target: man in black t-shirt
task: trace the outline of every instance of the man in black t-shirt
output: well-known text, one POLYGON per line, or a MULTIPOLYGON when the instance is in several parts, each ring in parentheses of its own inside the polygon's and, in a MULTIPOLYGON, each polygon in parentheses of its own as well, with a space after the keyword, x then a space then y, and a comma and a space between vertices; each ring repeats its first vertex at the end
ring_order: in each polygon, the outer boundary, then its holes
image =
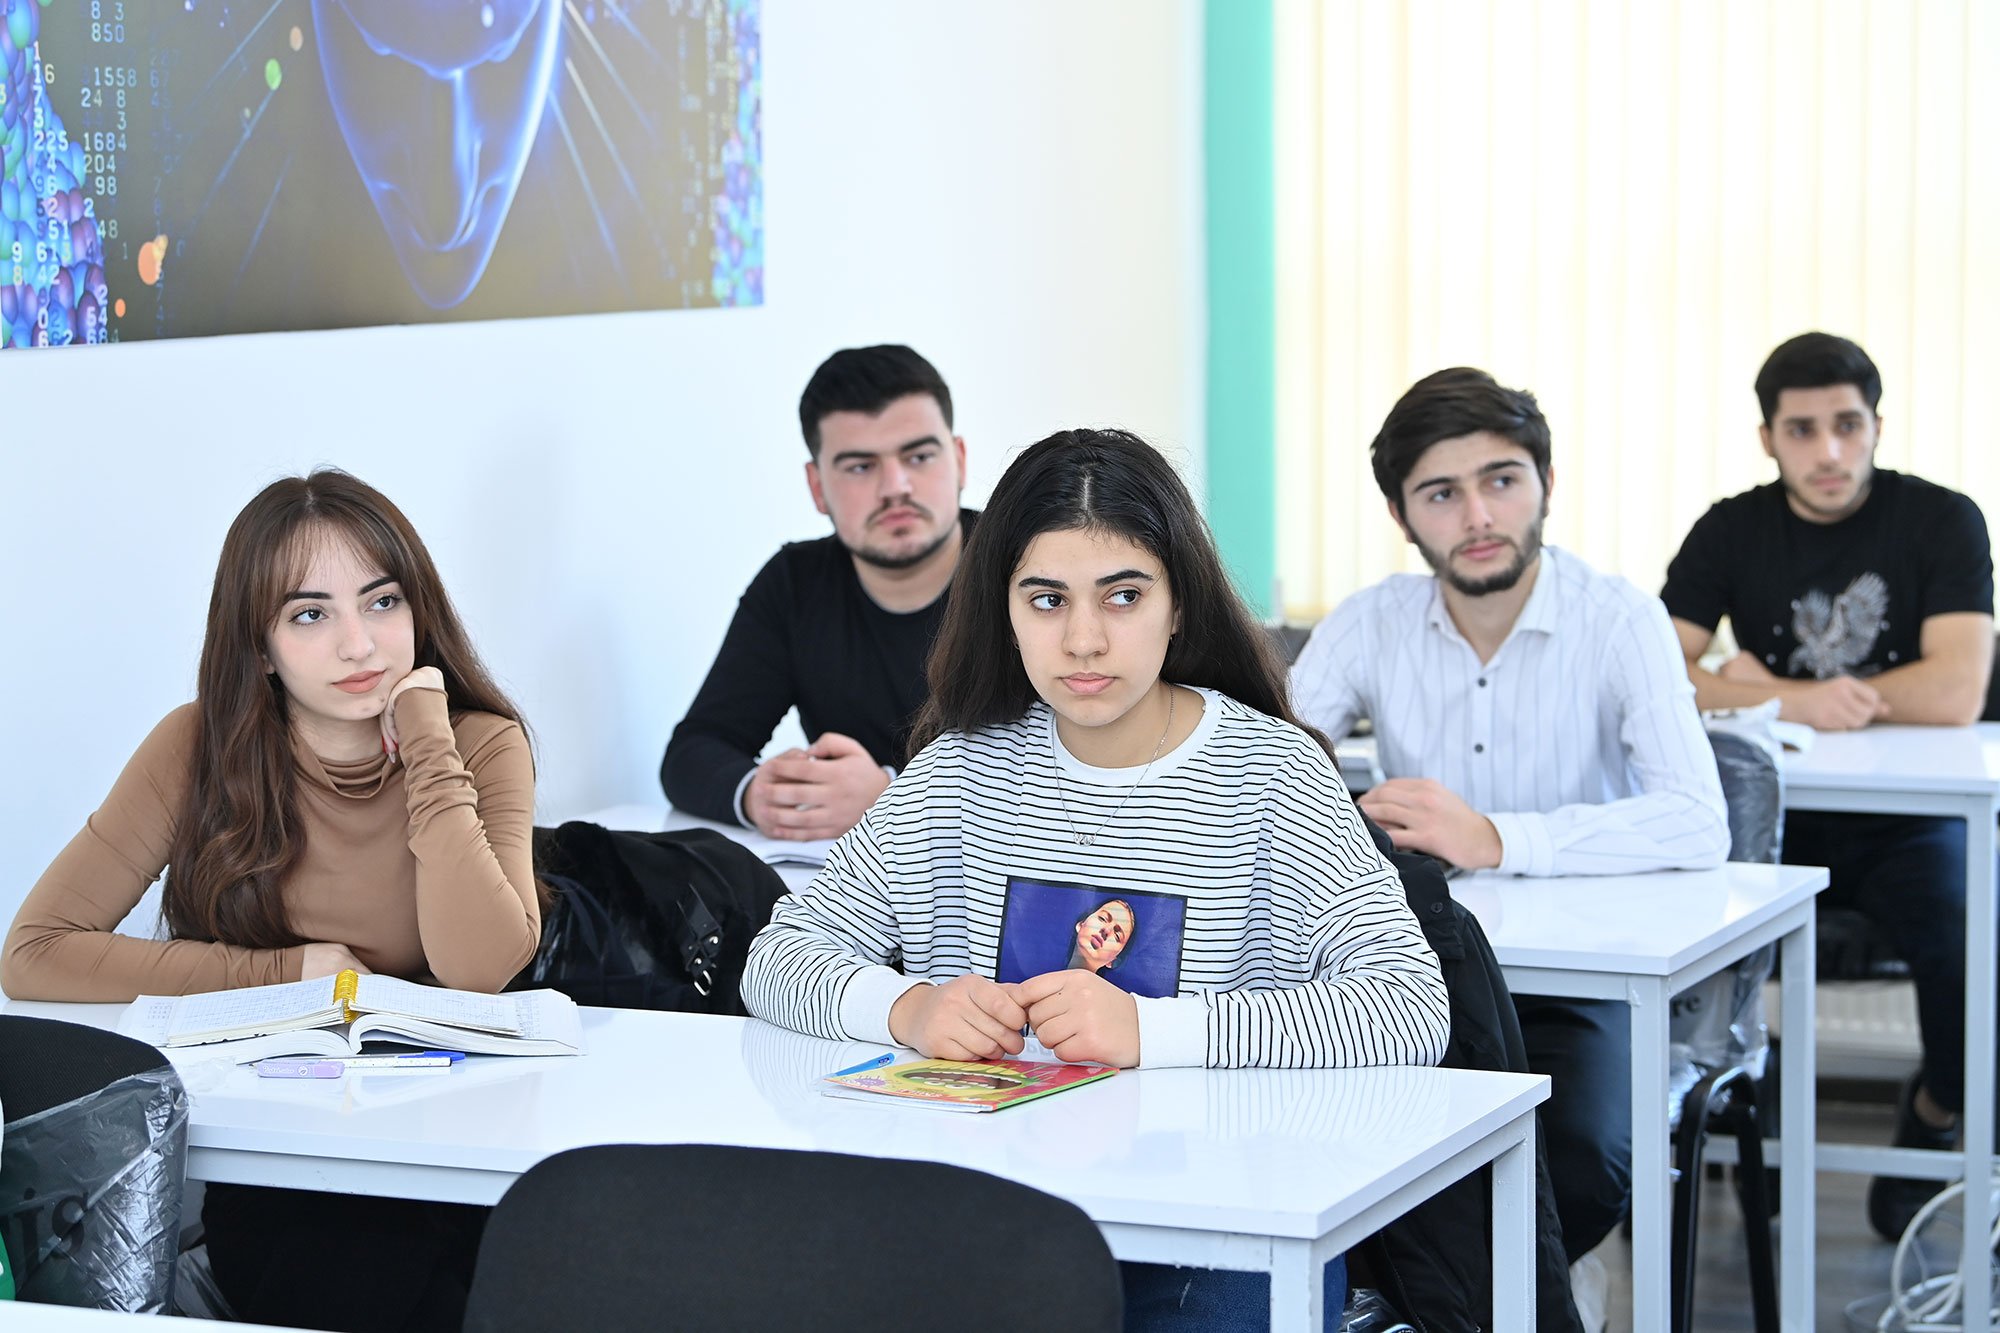
MULTIPOLYGON (((1994 644, 1992 557, 1985 521, 1970 498, 1919 478, 1873 467, 1880 426, 1880 373, 1858 344, 1825 333, 1808 333, 1773 351, 1757 378, 1763 448, 1778 466, 1779 480, 1716 503, 1695 525, 1669 568, 1662 596, 1680 638, 1702 709, 1747 706, 1778 698, 1781 716, 1825 730, 1857 729, 1874 721, 1961 726, 1977 720, 1984 703, 1994 644), (1726 614, 1740 651, 1711 674, 1697 665, 1726 614)), ((1911 966, 1916 985, 1925 1062, 1903 1092, 1896 1138, 1898 1146, 1950 1147, 1963 1100, 1965 827, 1952 819, 1789 812, 1783 842, 1786 863, 1829 867, 1832 883, 1820 901, 1861 911, 1911 966)), ((1884 1177, 1870 1186, 1869 1215, 1878 1232, 1895 1239, 1937 1184, 1884 1177)))
POLYGON ((800 424, 811 456, 804 473, 816 508, 833 521, 833 536, 786 545, 770 560, 745 592, 708 676, 667 746, 661 769, 662 787, 674 807, 703 817, 757 828, 772 837, 807 840, 838 837, 857 823, 903 762, 909 724, 928 694, 923 670, 964 540, 976 513, 958 508, 965 475, 965 441, 953 434, 951 393, 933 366, 907 346, 887 345, 838 351, 816 370, 800 400, 800 424), (811 747, 757 759, 784 714, 796 706, 811 747))

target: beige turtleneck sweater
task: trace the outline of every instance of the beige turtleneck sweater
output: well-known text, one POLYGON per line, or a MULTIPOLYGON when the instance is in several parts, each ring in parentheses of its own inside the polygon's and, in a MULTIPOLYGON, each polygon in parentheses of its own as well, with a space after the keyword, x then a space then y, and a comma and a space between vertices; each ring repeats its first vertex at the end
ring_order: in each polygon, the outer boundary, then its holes
MULTIPOLYGON (((443 692, 413 688, 396 700, 401 761, 326 762, 296 745, 305 854, 281 887, 291 925, 307 941, 345 944, 371 970, 470 990, 497 991, 533 957, 541 931, 531 861, 534 784, 529 746, 519 725, 491 714, 467 711, 452 722, 443 692)), ((26 898, 0 950, 0 987, 15 999, 124 1002, 139 994, 179 994, 300 979, 304 948, 259 949, 187 940, 144 939, 113 933, 164 868, 192 769, 195 704, 171 712, 144 741, 99 809, 52 863, 26 898)))

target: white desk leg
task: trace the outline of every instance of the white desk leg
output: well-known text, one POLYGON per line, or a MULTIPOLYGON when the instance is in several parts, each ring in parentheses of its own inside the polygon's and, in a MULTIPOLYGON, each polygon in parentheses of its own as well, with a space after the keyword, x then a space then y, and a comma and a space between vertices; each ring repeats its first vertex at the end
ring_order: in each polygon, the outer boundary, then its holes
POLYGON ((1324 1264, 1314 1263, 1312 1242, 1302 1240, 1274 1238, 1272 1242, 1272 1263, 1270 1293, 1270 1326, 1272 1333, 1324 1333, 1324 1264))
POLYGON ((1996 806, 1990 802, 1975 801, 1967 805, 1967 923, 1965 1101, 1963 1110, 1965 1177, 1963 1248, 1960 1263, 1966 1295, 1964 1329, 1990 1329, 1989 1237, 1994 1219, 1990 1188, 1993 1158, 1995 1050, 1995 836, 1996 806))
POLYGON ((1781 1327, 1792 1333, 1814 1333, 1814 1314, 1816 1084, 1814 1005, 1816 917, 1809 907, 1802 925, 1781 941, 1783 978, 1780 996, 1780 1026, 1786 1037, 1781 1043, 1780 1072, 1782 1099, 1779 1130, 1781 1178, 1778 1272, 1781 1327))
POLYGON ((1532 1333, 1535 1328, 1536 1273, 1535 1117, 1531 1111, 1518 1122, 1516 1142, 1493 1160, 1491 1175, 1493 1327, 1496 1333, 1532 1333))
POLYGON ((1670 1325, 1670 1251, 1671 1215, 1668 1140, 1667 1071, 1668 1053, 1668 999, 1663 978, 1633 978, 1628 981, 1631 1029, 1631 1074, 1633 1157, 1633 1329, 1667 1329, 1670 1325))

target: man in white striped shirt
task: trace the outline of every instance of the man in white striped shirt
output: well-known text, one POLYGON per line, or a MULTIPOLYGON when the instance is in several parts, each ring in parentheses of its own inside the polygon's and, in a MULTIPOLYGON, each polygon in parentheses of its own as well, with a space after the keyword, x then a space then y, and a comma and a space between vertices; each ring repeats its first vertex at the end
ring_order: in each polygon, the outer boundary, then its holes
MULTIPOLYGON (((1360 797, 1360 805, 1404 849, 1429 853, 1456 866, 1535 875, 1605 874, 1718 865, 1730 844, 1720 783, 1670 622, 1659 600, 1540 541, 1552 477, 1548 426, 1531 393, 1504 388, 1482 371, 1458 367, 1428 376, 1399 399, 1370 448, 1374 472, 1393 518, 1436 575, 1396 575, 1347 599, 1317 627, 1291 674, 1300 717, 1339 740, 1363 716, 1372 720, 1386 781, 1360 797)), ((1566 1247, 1572 1262, 1594 1249, 1623 1214, 1630 1177, 1629 1027, 1619 1003, 1525 998, 1516 1000, 1532 1068, 1555 1079, 1543 1120, 1566 1247)))

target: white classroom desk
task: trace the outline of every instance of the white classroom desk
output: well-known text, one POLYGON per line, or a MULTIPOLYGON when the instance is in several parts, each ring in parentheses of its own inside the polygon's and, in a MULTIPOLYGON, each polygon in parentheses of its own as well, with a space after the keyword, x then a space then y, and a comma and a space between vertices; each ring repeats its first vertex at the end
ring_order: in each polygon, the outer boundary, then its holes
MULTIPOLYGON (((1478 916, 1514 993, 1620 1000, 1629 1006, 1632 1032, 1634 1328, 1668 1328, 1671 1297, 1671 1209, 1667 1090, 1669 1001, 1672 995, 1774 941, 1782 941, 1785 980, 1780 993, 1780 1023, 1787 1032, 1813 1031, 1814 898, 1829 882, 1824 869, 1731 863, 1712 871, 1537 879, 1480 874, 1452 881, 1452 891, 1478 916)), ((1813 1330, 1815 1240, 1813 1228, 1814 1050, 1810 1041, 1781 1043, 1780 1061, 1786 1094, 1782 1100, 1778 1164, 1801 1168, 1781 1173, 1779 1278, 1781 1325, 1794 1333, 1813 1330)), ((771 841, 655 805, 609 807, 586 817, 606 826, 643 829, 709 827, 763 848, 771 841)), ((793 889, 811 880, 813 868, 782 864, 774 867, 793 889)))
MULTIPOLYGON (((1631 1081, 1633 1140, 1633 1328, 1662 1330, 1670 1326, 1671 1214, 1667 1073, 1670 999, 1674 994, 1774 941, 1781 941, 1783 968, 1780 1019, 1784 1033, 1813 1032, 1814 903, 1829 878, 1824 869, 1732 863, 1714 870, 1537 879, 1483 872, 1452 881, 1452 894, 1478 916, 1513 993, 1622 1001, 1629 1006, 1632 1042, 1631 1081)), ((1792 1333, 1811 1333, 1814 1327, 1814 1051, 1810 1040, 1781 1043, 1781 1215, 1778 1267, 1781 1326, 1792 1333)))
MULTIPOLYGON (((1819 733, 1809 752, 1787 754, 1783 767, 1784 803, 1787 810, 1940 816, 1964 819, 1967 823, 1966 1038, 1962 1150, 1949 1152, 1840 1144, 1822 1145, 1816 1158, 1820 1168, 1940 1180, 1990 1179, 1993 1168, 1995 1049, 1995 826, 2000 814, 2000 723, 1965 727, 1875 725, 1857 731, 1819 733)), ((1965 1192, 1961 1272, 1983 1271, 1991 1258, 1986 1242, 1995 1218, 1991 1192, 1978 1189, 1965 1192)), ((1987 1282, 1968 1282, 1965 1328, 1992 1327, 1987 1282)))
MULTIPOLYGON (((1323 1265, 1429 1196, 1491 1162, 1496 1329, 1533 1330, 1534 1111, 1550 1087, 1542 1076, 1411 1067, 1352 1070, 1139 1070, 992 1115, 961 1115, 824 1097, 816 1079, 880 1053, 880 1046, 809 1038, 754 1019, 585 1008, 583 1057, 477 1057, 438 1075, 350 1073, 340 1081, 259 1079, 251 1069, 207 1061, 182 1067, 192 1095, 187 1173, 191 1179, 492 1205, 524 1170, 560 1150, 603 1143, 713 1143, 938 1161, 989 1172, 1070 1200, 1097 1222, 1119 1259, 1270 1272, 1272 1330, 1320 1330, 1323 1265)), ((114 1026, 124 1006, 7 1002, 5 1012, 114 1026)))

